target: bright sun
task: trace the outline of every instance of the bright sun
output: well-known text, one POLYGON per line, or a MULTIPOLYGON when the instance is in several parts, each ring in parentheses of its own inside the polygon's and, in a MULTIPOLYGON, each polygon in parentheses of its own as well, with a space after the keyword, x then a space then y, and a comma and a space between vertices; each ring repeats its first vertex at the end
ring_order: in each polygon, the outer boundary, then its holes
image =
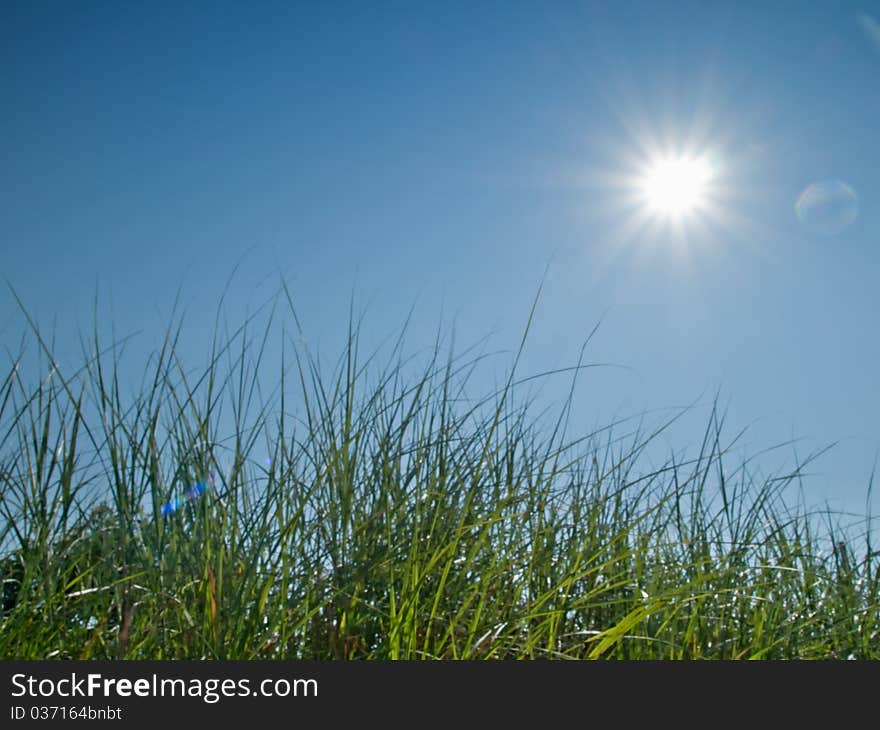
POLYGON ((704 207, 707 201, 707 188, 712 176, 712 171, 707 161, 699 157, 676 157, 657 160, 647 168, 641 180, 640 187, 647 207, 654 215, 677 220, 697 211, 704 207))

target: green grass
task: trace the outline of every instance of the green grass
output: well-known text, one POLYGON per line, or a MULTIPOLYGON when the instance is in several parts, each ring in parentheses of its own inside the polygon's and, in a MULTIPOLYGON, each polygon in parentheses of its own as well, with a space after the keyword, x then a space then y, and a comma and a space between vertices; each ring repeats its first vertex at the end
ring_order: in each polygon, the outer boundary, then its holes
MULTIPOLYGON (((473 374, 486 356, 475 351, 456 354, 440 342, 427 357, 406 358, 403 337, 364 358, 353 319, 337 367, 327 369, 273 317, 254 334, 252 319, 233 332, 218 327, 209 361, 200 372, 186 368, 179 355, 181 324, 169 330, 163 344, 142 367, 145 383, 130 396, 122 384, 121 347, 91 339, 79 369, 65 373, 35 325, 30 328, 31 348, 13 354, 0 388, 0 474, 3 605, 0 617, 0 654, 3 658, 432 659, 580 658, 695 659, 880 658, 879 552, 872 550, 867 520, 856 531, 839 527, 839 516, 812 512, 785 499, 801 470, 757 480, 745 460, 731 466, 721 413, 714 409, 690 456, 650 468, 646 453, 661 431, 618 424, 593 434, 570 434, 571 397, 554 413, 536 412, 512 361, 502 387, 480 399, 471 397, 473 374), (191 483, 212 474, 215 482, 207 494, 163 518, 160 507, 191 483), (284 353, 276 364, 264 356, 272 341, 284 353), (38 351, 42 367, 22 372, 38 351)), ((278 301, 295 315, 286 288, 278 301)), ((584 360, 570 370, 573 390, 584 360)))

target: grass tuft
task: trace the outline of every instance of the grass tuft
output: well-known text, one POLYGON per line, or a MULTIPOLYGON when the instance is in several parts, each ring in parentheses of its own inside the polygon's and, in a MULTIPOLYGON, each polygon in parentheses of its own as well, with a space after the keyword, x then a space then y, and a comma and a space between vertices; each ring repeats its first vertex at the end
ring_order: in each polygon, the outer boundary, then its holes
MULTIPOLYGON (((695 456, 648 469, 645 453, 662 430, 568 435, 571 394, 549 423, 521 398, 516 367, 530 324, 502 387, 478 400, 467 397, 474 373, 486 356, 473 350, 457 354, 438 340, 427 358, 409 358, 404 351, 404 332, 387 347, 364 356, 353 315, 339 362, 328 371, 296 336, 277 326, 277 307, 287 307, 298 324, 289 292, 283 287, 264 328, 253 335, 253 317, 233 331, 217 329, 207 366, 194 374, 179 357, 180 324, 172 328, 144 368, 143 387, 132 396, 121 385, 121 347, 94 338, 84 346, 83 367, 66 374, 35 324, 29 320, 41 367, 23 374, 26 346, 13 356, 0 386, 0 577, 3 581, 0 656, 9 659, 80 658, 175 659, 479 659, 546 658, 707 659, 880 658, 879 553, 871 547, 869 521, 859 535, 840 528, 838 516, 806 511, 783 500, 786 487, 801 478, 801 469, 757 481, 746 464, 731 465, 720 412, 714 408, 695 456), (267 352, 276 344, 282 356, 266 378, 267 352)), ((582 350, 571 383, 585 367, 582 350)))

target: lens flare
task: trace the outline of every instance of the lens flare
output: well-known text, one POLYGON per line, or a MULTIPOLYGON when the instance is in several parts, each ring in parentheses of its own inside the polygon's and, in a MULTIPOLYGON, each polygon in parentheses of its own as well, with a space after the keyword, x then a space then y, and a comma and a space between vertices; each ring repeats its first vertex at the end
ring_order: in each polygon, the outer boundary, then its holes
POLYGON ((832 179, 813 183, 802 192, 795 203, 795 212, 799 221, 808 231, 823 236, 832 236, 838 234, 857 219, 859 212, 858 198, 854 190, 844 182, 832 179))
POLYGON ((163 506, 160 513, 164 516, 172 514, 189 501, 196 499, 203 495, 207 490, 208 484, 213 482, 213 475, 207 480, 203 480, 191 485, 185 490, 182 498, 176 498, 172 499, 163 506))

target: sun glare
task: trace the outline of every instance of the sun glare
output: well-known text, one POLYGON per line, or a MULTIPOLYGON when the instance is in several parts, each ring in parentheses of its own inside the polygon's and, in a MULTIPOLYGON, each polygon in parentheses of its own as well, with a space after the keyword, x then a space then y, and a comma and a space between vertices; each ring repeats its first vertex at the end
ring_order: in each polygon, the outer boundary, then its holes
POLYGON ((646 170, 641 181, 641 191, 648 209, 655 215, 666 218, 679 219, 699 210, 706 204, 707 187, 713 173, 707 161, 702 158, 685 158, 668 158, 656 161, 646 170))

